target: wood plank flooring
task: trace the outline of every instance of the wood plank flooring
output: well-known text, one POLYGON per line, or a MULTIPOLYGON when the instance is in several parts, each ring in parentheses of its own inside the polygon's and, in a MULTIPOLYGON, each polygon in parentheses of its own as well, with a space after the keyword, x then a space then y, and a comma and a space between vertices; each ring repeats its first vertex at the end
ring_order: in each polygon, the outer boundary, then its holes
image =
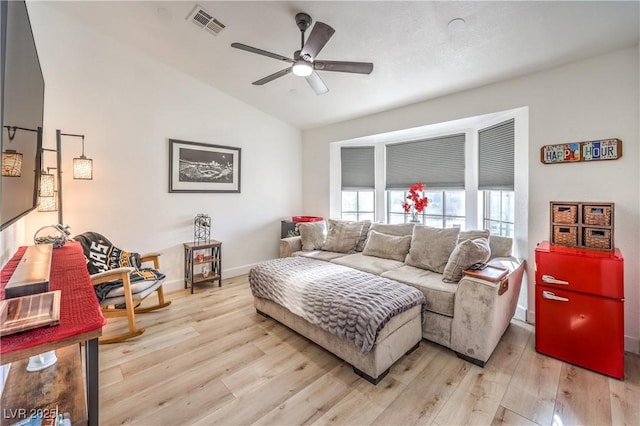
MULTIPOLYGON (((370 425, 422 424, 427 425, 636 425, 640 424, 640 357, 631 353, 625 356, 626 379, 621 381, 579 368, 535 352, 533 327, 514 320, 484 369, 459 359, 450 350, 423 340, 418 349, 395 364, 388 375, 377 387, 354 375, 350 367, 333 355, 278 323, 256 314, 246 276, 225 280, 222 287, 199 286, 193 296, 186 290, 169 294, 172 305, 164 310, 138 315, 138 325, 147 329, 143 336, 124 342, 100 346, 100 424, 175 425, 370 425)), ((103 334, 116 333, 127 326, 124 319, 110 319, 103 334)))

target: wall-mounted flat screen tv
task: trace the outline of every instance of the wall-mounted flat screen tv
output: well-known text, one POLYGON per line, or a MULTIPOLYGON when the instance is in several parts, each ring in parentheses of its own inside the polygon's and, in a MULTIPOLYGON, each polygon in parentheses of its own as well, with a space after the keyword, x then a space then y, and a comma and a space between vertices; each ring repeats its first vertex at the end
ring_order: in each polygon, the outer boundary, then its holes
POLYGON ((24 1, 9 1, 1 0, 0 5, 0 63, 1 88, 0 96, 2 132, 1 149, 3 153, 15 151, 23 156, 19 176, 12 176, 3 171, 1 181, 0 204, 0 229, 4 229, 34 209, 37 204, 37 195, 42 139, 44 95, 44 81, 29 18, 27 7, 24 1))

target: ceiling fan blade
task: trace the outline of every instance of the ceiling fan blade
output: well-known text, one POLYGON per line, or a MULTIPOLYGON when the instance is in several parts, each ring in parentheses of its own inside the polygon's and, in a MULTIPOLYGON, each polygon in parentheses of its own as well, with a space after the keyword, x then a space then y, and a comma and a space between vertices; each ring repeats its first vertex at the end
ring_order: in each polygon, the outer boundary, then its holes
POLYGON ((321 95, 327 93, 329 90, 327 86, 316 72, 312 72, 309 76, 305 77, 308 83, 317 95, 321 95))
POLYGON ((254 82, 251 84, 256 85, 262 85, 267 83, 277 78, 284 76, 288 74, 292 71, 291 67, 284 69, 270 75, 254 82))
POLYGON ((311 60, 314 60, 317 55, 323 48, 335 32, 333 28, 326 24, 321 22, 316 22, 308 38, 300 52, 300 56, 307 57, 311 60))
POLYGON ((366 74, 370 74, 373 69, 373 63, 357 62, 333 61, 314 61, 314 70, 327 71, 344 72, 351 73, 366 74))
POLYGON ((239 49, 244 50, 248 52, 257 54, 265 56, 287 62, 292 63, 294 62, 294 60, 277 54, 260 49, 239 43, 232 43, 230 46, 239 49))

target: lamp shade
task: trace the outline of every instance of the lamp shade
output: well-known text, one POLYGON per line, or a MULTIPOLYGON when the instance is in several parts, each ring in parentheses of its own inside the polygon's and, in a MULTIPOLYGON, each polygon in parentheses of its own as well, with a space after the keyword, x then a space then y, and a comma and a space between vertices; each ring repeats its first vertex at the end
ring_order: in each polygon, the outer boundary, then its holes
POLYGON ((40 212, 49 212, 58 211, 57 195, 58 195, 57 191, 51 196, 40 196, 37 210, 40 212))
POLYGON ((92 180, 92 174, 93 170, 92 163, 92 159, 88 159, 82 154, 81 157, 73 159, 73 178, 75 179, 92 180))
POLYGON ((5 150, 2 154, 2 176, 15 177, 20 177, 21 174, 23 155, 19 153, 14 150, 5 150))
POLYGON ((55 179, 53 174, 46 173, 42 172, 40 176, 40 184, 39 197, 50 197, 54 195, 55 187, 55 179))

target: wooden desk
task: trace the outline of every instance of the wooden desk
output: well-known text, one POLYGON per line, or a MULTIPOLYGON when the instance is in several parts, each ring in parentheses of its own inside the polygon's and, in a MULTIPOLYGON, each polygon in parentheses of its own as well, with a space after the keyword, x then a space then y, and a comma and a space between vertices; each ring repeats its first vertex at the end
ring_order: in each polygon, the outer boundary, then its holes
MULTIPOLYGON (((81 245, 75 242, 69 242, 63 247, 53 251, 50 279, 50 290, 61 290, 60 324, 56 326, 39 328, 0 338, 0 364, 13 363, 38 354, 72 345, 77 349, 80 343, 85 342, 87 416, 89 425, 98 425, 98 392, 99 388, 98 347, 98 339, 106 322, 103 316, 90 279, 81 245)), ((0 272, 0 299, 4 297, 4 288, 27 248, 22 246, 0 272)), ((9 375, 15 374, 14 367, 20 368, 20 363, 10 369, 9 375)), ((18 407, 29 410, 28 401, 24 401, 24 407, 18 407)), ((72 418, 73 424, 77 424, 77 420, 72 418)), ((12 380, 9 376, 7 386, 12 380)), ((21 419, 15 417, 14 422, 21 419)))

